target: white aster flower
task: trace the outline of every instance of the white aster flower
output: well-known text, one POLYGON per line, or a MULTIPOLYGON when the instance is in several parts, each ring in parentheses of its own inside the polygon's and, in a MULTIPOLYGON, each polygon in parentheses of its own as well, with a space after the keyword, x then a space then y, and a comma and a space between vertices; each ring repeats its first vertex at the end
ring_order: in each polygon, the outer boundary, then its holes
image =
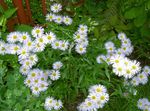
POLYGON ((137 75, 138 78, 140 83, 144 85, 148 82, 148 78, 146 74, 142 73, 141 73, 137 75))
POLYGON ((58 61, 57 61, 53 63, 53 69, 58 70, 63 66, 62 62, 58 61))
POLYGON ((143 72, 146 74, 150 74, 150 66, 144 66, 143 68, 143 72))
POLYGON ((81 54, 85 54, 86 52, 86 47, 83 47, 85 46, 78 44, 80 45, 76 45, 75 49, 77 53, 81 54))
POLYGON ((62 16, 58 15, 56 16, 55 16, 54 20, 56 23, 60 24, 64 21, 63 20, 62 16))
POLYGON ((59 70, 53 70, 50 72, 50 76, 51 80, 54 80, 52 81, 57 80, 60 78, 60 74, 59 70))
POLYGON ((13 43, 18 42, 21 34, 20 32, 11 32, 11 34, 10 32, 8 36, 7 34, 7 40, 9 43, 13 43))
POLYGON ((96 60, 98 64, 104 63, 102 62, 106 60, 106 59, 105 55, 101 55, 97 56, 96 60))
POLYGON ((46 15, 46 20, 51 22, 52 21, 54 20, 55 16, 54 14, 50 13, 46 15))
POLYGON ((30 68, 22 66, 20 68, 20 73, 23 75, 27 75, 29 73, 30 69, 30 68))
POLYGON ((31 41, 30 35, 26 32, 22 32, 24 33, 21 33, 19 40, 22 44, 23 41, 23 43, 27 41, 31 41))
POLYGON ((62 9, 62 5, 57 3, 53 4, 51 7, 51 11, 54 11, 52 12, 57 13, 61 11, 62 9))
POLYGON ((52 32, 47 33, 45 34, 46 42, 51 44, 52 43, 56 40, 56 35, 52 32))
POLYGON ((68 41, 62 41, 60 46, 60 50, 64 51, 68 49, 69 43, 68 41))
POLYGON ((63 17, 63 22, 67 25, 71 25, 72 23, 72 19, 70 17, 66 16, 63 17))
POLYGON ((63 107, 62 102, 61 100, 55 100, 54 103, 54 109, 57 110, 61 109, 63 107))
POLYGON ((121 40, 125 40, 127 38, 125 33, 122 33, 122 32, 118 34, 118 39, 121 40))
POLYGON ((29 52, 27 48, 26 47, 22 47, 17 51, 19 52, 17 52, 19 56, 19 60, 25 59, 29 56, 29 52))
POLYGON ((85 25, 79 25, 78 31, 80 34, 84 34, 87 33, 88 29, 89 28, 85 25))
POLYGON ((57 40, 55 41, 51 44, 51 45, 53 49, 60 49, 61 43, 62 41, 57 40))
POLYGON ((37 37, 35 38, 42 36, 44 32, 44 28, 37 26, 32 29, 32 33, 33 37, 37 37))
POLYGON ((46 110, 52 110, 55 104, 55 101, 53 97, 48 97, 45 99, 45 103, 44 106, 46 110))

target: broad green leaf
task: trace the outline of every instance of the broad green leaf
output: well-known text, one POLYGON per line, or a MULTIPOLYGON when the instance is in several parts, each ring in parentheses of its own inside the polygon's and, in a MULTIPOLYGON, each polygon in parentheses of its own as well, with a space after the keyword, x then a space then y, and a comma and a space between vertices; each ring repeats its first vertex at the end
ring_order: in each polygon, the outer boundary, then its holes
POLYGON ((136 8, 131 8, 133 9, 128 9, 130 10, 126 11, 124 16, 126 17, 124 18, 131 19, 132 19, 136 17, 136 13, 138 9, 136 8))
POLYGON ((10 9, 9 9, 4 12, 4 16, 8 19, 9 18, 15 13, 17 9, 16 8, 12 8, 10 9))
POLYGON ((135 19, 134 22, 134 23, 136 27, 140 27, 141 26, 145 23, 146 19, 147 16, 145 12, 142 13, 144 14, 142 14, 135 19))

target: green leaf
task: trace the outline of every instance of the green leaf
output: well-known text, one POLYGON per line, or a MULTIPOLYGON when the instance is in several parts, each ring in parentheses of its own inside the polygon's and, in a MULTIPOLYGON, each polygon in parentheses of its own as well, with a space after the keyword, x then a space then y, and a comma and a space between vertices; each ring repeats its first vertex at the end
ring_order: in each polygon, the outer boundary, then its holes
POLYGON ((25 32, 29 32, 30 33, 32 29, 32 27, 28 25, 17 25, 15 28, 16 30, 25 32))
POLYGON ((4 17, 5 15, 6 19, 10 18, 16 11, 18 9, 14 8, 10 8, 12 9, 9 9, 4 12, 4 17))
POLYGON ((146 19, 147 16, 145 12, 144 12, 134 20, 134 23, 136 27, 140 27, 141 26, 145 23, 146 19))
POLYGON ((131 19, 132 19, 136 17, 137 8, 133 8, 131 9, 127 11, 126 11, 124 16, 126 17, 124 18, 131 19))
POLYGON ((0 13, 2 13, 3 15, 4 11, 4 10, 2 6, 0 4, 0 13))

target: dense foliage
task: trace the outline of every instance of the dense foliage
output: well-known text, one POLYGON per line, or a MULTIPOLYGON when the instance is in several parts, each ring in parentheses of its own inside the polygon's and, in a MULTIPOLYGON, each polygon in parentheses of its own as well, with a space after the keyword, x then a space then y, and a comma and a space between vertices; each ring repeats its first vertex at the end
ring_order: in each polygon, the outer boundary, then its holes
MULTIPOLYGON (((130 85, 126 85, 123 77, 116 76, 112 70, 112 66, 108 65, 105 61, 103 64, 98 64, 96 61, 97 56, 100 54, 106 54, 107 52, 104 45, 106 41, 113 41, 117 48, 120 48, 121 43, 117 38, 118 33, 122 32, 126 33, 127 36, 132 42, 134 49, 133 53, 127 57, 133 60, 137 60, 141 63, 140 66, 143 67, 146 65, 150 65, 150 6, 150 0, 86 0, 76 5, 72 4, 78 2, 78 0, 53 0, 63 5, 63 11, 59 14, 70 16, 73 20, 72 24, 68 26, 63 24, 57 24, 53 22, 46 21, 46 17, 43 15, 40 7, 42 7, 39 0, 30 1, 31 9, 35 25, 40 26, 44 28, 46 33, 47 32, 51 31, 55 33, 58 39, 63 40, 68 40, 70 43, 73 42, 73 35, 77 30, 79 25, 83 24, 88 26, 88 39, 89 43, 85 54, 78 54, 75 50, 74 45, 65 51, 55 50, 48 45, 43 52, 37 52, 38 61, 34 68, 39 68, 43 70, 52 69, 52 64, 56 61, 60 60, 63 64, 63 67, 61 69, 61 77, 56 81, 52 82, 52 83, 45 92, 41 92, 39 97, 34 96, 29 88, 25 86, 24 81, 26 77, 21 74, 19 70, 21 66, 18 61, 18 56, 10 54, 0 55, 0 111, 45 111, 44 106, 45 99, 49 96, 55 97, 56 99, 60 99, 63 103, 62 111, 76 111, 77 106, 87 97, 90 86, 97 84, 102 84, 107 88, 109 96, 109 100, 102 109, 99 109, 99 111, 139 111, 137 105, 137 101, 141 98, 148 98, 150 102, 150 81, 145 85, 134 86, 130 85)), ((13 6, 11 0, 6 0, 6 2, 10 8, 4 11, 0 5, 0 34, 1 40, 7 41, 7 35, 11 32, 8 32, 6 24, 8 19, 12 17, 16 16, 16 10, 13 6)), ((27 32, 31 35, 32 30, 34 26, 28 25, 23 25, 17 24, 14 31, 27 32)), ((54 3, 49 0, 47 0, 47 6, 48 14, 50 11, 50 6, 54 3)))

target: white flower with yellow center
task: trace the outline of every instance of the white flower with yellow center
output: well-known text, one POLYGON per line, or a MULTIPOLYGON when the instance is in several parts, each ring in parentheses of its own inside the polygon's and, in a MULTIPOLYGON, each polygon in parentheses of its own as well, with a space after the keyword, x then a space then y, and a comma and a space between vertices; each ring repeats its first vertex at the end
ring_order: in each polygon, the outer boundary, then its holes
POLYGON ((56 23, 60 24, 64 21, 63 20, 62 16, 58 15, 56 16, 55 16, 54 20, 56 23))
POLYGON ((63 22, 67 25, 71 25, 72 23, 72 19, 70 17, 66 16, 63 17, 63 22))
POLYGON ((45 34, 45 37, 46 43, 50 43, 50 44, 54 42, 56 40, 56 36, 53 32, 49 32, 45 34))
POLYGON ((52 81, 57 80, 60 78, 60 74, 59 70, 53 70, 50 72, 50 76, 51 80, 54 80, 52 81))
POLYGON ((46 15, 46 20, 51 22, 52 21, 54 20, 55 16, 54 14, 50 13, 46 15))
POLYGON ((11 32, 11 34, 10 32, 8 36, 7 34, 7 41, 10 43, 14 43, 19 41, 21 34, 20 32, 11 32))
POLYGON ((57 3, 53 4, 51 7, 51 11, 54 11, 52 12, 57 13, 61 11, 62 9, 62 5, 57 3))
POLYGON ((82 45, 76 45, 75 49, 77 53, 81 54, 85 54, 86 52, 86 47, 85 47, 82 45))
POLYGON ((35 38, 42 36, 44 33, 44 29, 41 27, 37 26, 32 29, 32 33, 33 37, 37 37, 35 38))

